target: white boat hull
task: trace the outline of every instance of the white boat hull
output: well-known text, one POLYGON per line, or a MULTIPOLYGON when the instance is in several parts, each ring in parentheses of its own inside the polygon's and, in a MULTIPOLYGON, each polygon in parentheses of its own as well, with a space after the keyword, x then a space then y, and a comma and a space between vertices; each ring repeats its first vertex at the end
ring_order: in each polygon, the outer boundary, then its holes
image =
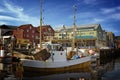
POLYGON ((79 59, 71 60, 64 61, 60 62, 46 62, 42 61, 30 60, 22 59, 24 69, 26 70, 24 71, 64 71, 72 69, 79 68, 89 67, 91 62, 91 56, 87 56, 89 57, 84 57, 79 59))

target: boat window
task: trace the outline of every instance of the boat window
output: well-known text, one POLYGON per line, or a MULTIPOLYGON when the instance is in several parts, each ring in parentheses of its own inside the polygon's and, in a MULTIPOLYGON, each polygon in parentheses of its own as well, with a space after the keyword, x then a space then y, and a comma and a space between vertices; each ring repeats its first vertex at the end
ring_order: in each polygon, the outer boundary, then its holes
POLYGON ((64 50, 62 46, 59 46, 59 51, 64 51, 64 50))
POLYGON ((54 53, 51 54, 54 55, 54 53))
POLYGON ((56 51, 58 50, 58 46, 57 45, 53 45, 53 50, 57 50, 56 51))
POLYGON ((56 46, 53 46, 53 50, 56 50, 56 46))

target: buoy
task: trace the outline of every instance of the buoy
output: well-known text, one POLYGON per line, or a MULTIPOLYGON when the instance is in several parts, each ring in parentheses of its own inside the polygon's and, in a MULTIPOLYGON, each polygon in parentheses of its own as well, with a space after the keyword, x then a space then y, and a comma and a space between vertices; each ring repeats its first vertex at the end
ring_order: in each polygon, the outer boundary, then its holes
POLYGON ((89 50, 89 52, 91 55, 95 54, 95 51, 93 50, 89 50))

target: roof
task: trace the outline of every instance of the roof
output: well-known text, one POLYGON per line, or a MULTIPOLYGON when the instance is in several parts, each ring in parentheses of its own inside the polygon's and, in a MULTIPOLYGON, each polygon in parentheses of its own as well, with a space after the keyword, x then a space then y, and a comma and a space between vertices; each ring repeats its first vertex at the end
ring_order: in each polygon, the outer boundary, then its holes
MULTIPOLYGON (((76 26, 77 31, 78 30, 85 29, 96 29, 101 25, 99 24, 86 24, 88 25, 84 25, 76 26)), ((60 32, 65 30, 68 31, 68 32, 73 30, 73 26, 71 27, 66 27, 58 30, 56 31, 60 32)))
POLYGON ((21 25, 17 28, 23 29, 27 28, 33 25, 31 24, 23 24, 25 25, 21 25))
MULTIPOLYGON (((42 28, 51 27, 52 28, 50 25, 42 25, 42 28)), ((39 25, 38 27, 40 27, 39 25)))
POLYGON ((0 25, 0 28, 5 29, 14 29, 18 27, 16 26, 8 25, 2 24, 4 25, 0 25))
MULTIPOLYGON (((54 29, 49 25, 42 25, 42 29, 49 28, 51 28, 54 32, 54 29)), ((39 26, 37 27, 38 31, 40 31, 39 28, 41 26, 39 26)))

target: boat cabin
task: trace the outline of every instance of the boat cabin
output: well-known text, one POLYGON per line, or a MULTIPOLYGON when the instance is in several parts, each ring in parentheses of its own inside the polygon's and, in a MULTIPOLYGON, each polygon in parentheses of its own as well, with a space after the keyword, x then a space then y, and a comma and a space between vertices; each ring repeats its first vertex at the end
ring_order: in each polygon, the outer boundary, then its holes
POLYGON ((44 47, 42 48, 48 48, 51 54, 51 56, 47 61, 59 62, 60 61, 66 61, 67 59, 66 52, 60 44, 55 44, 49 43, 51 44, 45 44, 41 45, 44 47))

